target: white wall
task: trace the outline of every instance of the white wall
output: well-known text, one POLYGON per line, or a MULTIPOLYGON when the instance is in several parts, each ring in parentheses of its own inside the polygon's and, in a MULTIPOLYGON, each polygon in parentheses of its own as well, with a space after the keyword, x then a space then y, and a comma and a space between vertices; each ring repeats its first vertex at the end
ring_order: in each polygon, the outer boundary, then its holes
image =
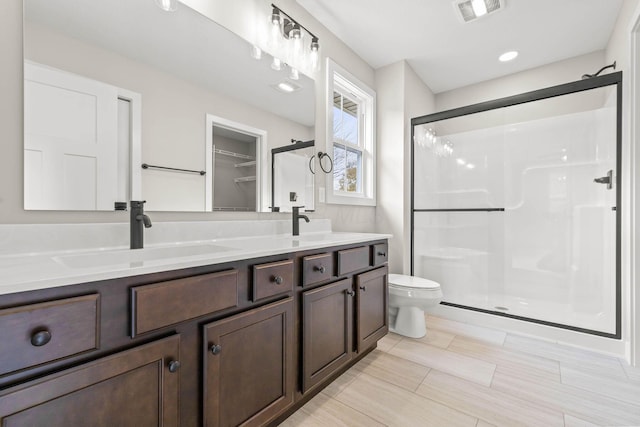
POLYGON ((389 241, 389 257, 390 271, 396 273, 409 273, 410 265, 410 204, 411 124, 411 118, 434 112, 434 95, 404 60, 376 70, 377 104, 377 134, 378 138, 377 165, 377 189, 378 205, 376 211, 376 232, 393 234, 394 238, 389 241))
POLYGON ((599 51, 549 64, 543 66, 449 91, 436 94, 436 103, 437 111, 443 111, 455 108, 518 94, 543 88, 566 83, 573 81, 580 80, 582 75, 588 73, 594 73, 600 69, 606 61, 604 51, 599 51))
MULTIPOLYGON (((3 57, 0 63, 0 90, 3 95, 0 101, 0 128, 3 132, 0 148, 0 223, 59 223, 82 222, 128 222, 128 212, 52 212, 23 210, 23 110, 22 89, 23 85, 22 18, 22 0, 3 0, 0 4, 0 46, 3 57)), ((311 16, 293 0, 279 1, 279 6, 320 37, 321 49, 321 64, 325 64, 324 57, 329 56, 365 83, 373 87, 375 82, 373 69, 311 16)), ((259 0, 235 0, 231 2, 220 0, 188 0, 189 3, 199 3, 218 16, 218 22, 243 36, 251 36, 251 28, 256 19, 266 19, 271 11, 270 2, 259 0)), ((316 204, 316 213, 310 217, 331 219, 335 230, 375 231, 375 208, 316 204)), ((252 219, 281 219, 284 215, 265 213, 181 213, 155 212, 153 221, 252 219)), ((325 121, 326 115, 325 97, 326 81, 323 68, 316 78, 316 145, 323 148, 326 141, 325 121)), ((325 181, 317 175, 316 185, 325 181)))

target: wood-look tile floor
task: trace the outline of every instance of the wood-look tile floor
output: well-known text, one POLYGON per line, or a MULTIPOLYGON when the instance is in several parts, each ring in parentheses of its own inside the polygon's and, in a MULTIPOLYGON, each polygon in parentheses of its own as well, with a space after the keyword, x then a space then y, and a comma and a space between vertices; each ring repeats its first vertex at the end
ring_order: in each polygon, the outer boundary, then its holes
POLYGON ((599 426, 640 426, 640 369, 627 366, 624 361, 592 352, 435 317, 427 316, 428 335, 421 339, 409 339, 390 333, 379 342, 377 348, 285 421, 281 426, 464 426, 479 427, 502 426, 584 427, 599 426))

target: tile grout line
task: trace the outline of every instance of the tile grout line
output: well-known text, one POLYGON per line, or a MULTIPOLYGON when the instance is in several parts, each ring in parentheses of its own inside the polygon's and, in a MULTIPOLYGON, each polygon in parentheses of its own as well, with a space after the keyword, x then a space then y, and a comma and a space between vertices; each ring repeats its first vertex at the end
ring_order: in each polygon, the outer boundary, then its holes
MULTIPOLYGON (((346 403, 334 398, 335 397, 329 396, 328 395, 329 399, 333 400, 337 403, 345 406, 369 419, 370 419, 386 427, 391 427, 389 426, 383 422, 353 407, 346 403)), ((341 393, 343 392, 341 391, 336 397, 341 393)))

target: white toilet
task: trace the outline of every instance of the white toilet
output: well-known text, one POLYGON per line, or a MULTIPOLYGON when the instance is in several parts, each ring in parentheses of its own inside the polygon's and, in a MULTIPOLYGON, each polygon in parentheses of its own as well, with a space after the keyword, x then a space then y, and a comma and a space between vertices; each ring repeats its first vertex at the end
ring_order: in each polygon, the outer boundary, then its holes
POLYGON ((426 330, 424 310, 432 306, 438 305, 442 299, 442 293, 439 283, 419 277, 396 274, 389 274, 388 280, 389 290, 389 317, 390 331, 405 336, 412 338, 420 338, 426 336, 426 330))

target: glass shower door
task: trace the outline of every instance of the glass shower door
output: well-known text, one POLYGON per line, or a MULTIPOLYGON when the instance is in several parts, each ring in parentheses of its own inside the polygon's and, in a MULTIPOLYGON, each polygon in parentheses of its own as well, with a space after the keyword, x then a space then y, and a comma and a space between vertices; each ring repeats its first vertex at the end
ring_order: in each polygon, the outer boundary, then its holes
POLYGON ((620 285, 617 270, 619 254, 618 229, 620 114, 619 90, 621 76, 613 74, 599 81, 583 81, 477 105, 414 119, 412 194, 412 273, 440 282, 446 304, 612 337, 620 335, 620 285))

